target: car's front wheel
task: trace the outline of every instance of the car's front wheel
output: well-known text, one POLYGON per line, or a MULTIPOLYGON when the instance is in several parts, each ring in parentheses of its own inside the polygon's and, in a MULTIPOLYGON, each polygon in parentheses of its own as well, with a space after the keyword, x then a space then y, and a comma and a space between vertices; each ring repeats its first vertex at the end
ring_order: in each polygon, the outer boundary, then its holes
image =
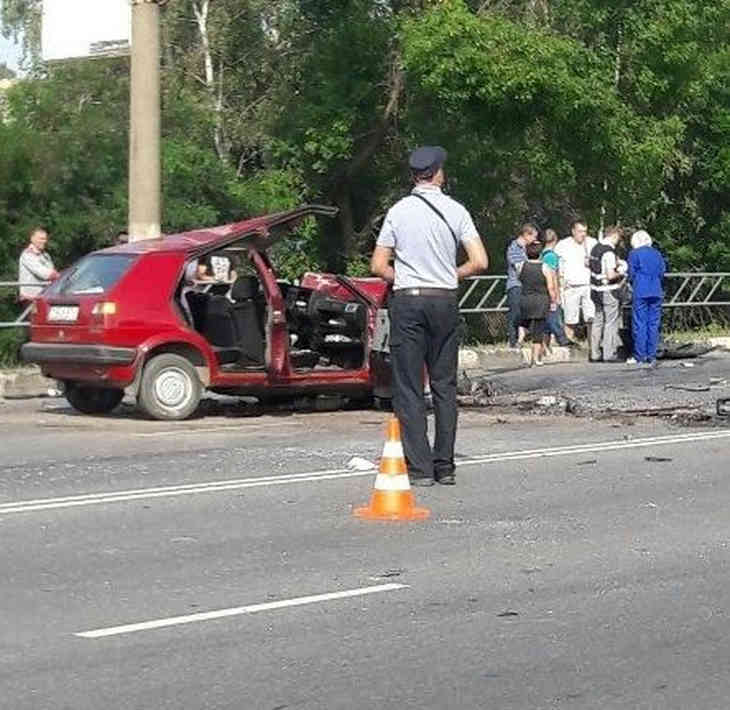
POLYGON ((199 405, 202 393, 202 386, 192 363, 184 357, 170 353, 163 353, 150 359, 144 368, 140 384, 137 401, 142 411, 152 418, 160 420, 178 420, 185 419, 193 414, 199 405))
POLYGON ((65 395, 69 403, 77 410, 86 414, 104 414, 110 412, 119 405, 123 398, 125 392, 121 389, 107 388, 68 382, 65 387, 65 395))

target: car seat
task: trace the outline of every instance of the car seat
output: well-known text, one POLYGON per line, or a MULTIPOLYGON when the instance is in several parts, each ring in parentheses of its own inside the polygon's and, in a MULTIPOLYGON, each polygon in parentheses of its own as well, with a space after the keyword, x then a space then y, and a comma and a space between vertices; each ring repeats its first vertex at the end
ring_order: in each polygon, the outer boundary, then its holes
POLYGON ((240 363, 244 365, 263 365, 265 360, 265 334, 263 320, 265 302, 259 294, 259 282, 256 276, 240 276, 231 287, 232 311, 236 341, 236 345, 240 352, 240 363))
POLYGON ((218 295, 209 295, 206 302, 204 326, 202 332, 205 338, 211 343, 221 365, 234 363, 238 361, 240 352, 237 346, 237 336, 232 309, 233 305, 226 296, 218 295))

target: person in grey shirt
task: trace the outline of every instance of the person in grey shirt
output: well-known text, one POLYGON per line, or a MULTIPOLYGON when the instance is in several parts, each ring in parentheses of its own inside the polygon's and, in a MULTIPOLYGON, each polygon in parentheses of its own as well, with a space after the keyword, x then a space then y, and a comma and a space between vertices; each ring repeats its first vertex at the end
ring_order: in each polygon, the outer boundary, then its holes
POLYGON ((394 410, 402 426, 404 451, 413 485, 455 484, 454 449, 457 421, 456 387, 458 352, 458 281, 487 269, 488 260, 484 247, 470 215, 463 206, 443 193, 445 149, 427 146, 418 149, 411 154, 409 163, 415 185, 410 195, 402 199, 389 210, 383 223, 371 261, 371 272, 393 284, 393 296, 390 307, 394 410), (433 398, 436 434, 433 450, 428 440, 424 391, 424 365, 428 371, 433 398), (457 267, 457 255, 460 244, 465 249, 468 261, 457 267))
POLYGON ((29 244, 21 254, 19 259, 18 280, 21 285, 19 289, 19 300, 24 303, 34 300, 43 290, 47 282, 56 280, 60 275, 55 269, 52 259, 46 250, 48 235, 45 229, 37 227, 31 231, 29 244))

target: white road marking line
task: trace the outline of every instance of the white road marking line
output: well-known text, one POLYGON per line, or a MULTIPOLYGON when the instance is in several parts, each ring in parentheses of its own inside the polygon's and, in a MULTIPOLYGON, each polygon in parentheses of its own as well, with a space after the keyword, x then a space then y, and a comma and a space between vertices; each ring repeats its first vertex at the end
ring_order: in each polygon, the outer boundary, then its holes
MULTIPOLYGON (((18 501, 0 504, 0 515, 119 502, 234 490, 257 487, 353 478, 373 475, 373 471, 349 471, 344 468, 310 472, 228 480, 87 494, 65 497, 18 501)), ((508 461, 522 460, 606 451, 623 450, 730 438, 730 430, 711 431, 628 440, 589 443, 576 445, 498 453, 484 456, 457 460, 455 466, 460 467, 508 461)))
POLYGON ((274 610, 373 594, 399 590, 409 588, 409 585, 394 583, 385 584, 342 591, 301 597, 291 599, 237 607, 213 611, 166 618, 75 633, 78 637, 93 639, 125 634, 191 623, 274 610))
POLYGON ((502 461, 518 460, 565 455, 575 453, 585 453, 649 447, 657 445, 665 445, 730 438, 730 430, 720 430, 720 431, 646 438, 640 439, 582 444, 566 447, 558 447, 494 454, 481 457, 472 457, 456 461, 456 466, 461 466, 502 461))

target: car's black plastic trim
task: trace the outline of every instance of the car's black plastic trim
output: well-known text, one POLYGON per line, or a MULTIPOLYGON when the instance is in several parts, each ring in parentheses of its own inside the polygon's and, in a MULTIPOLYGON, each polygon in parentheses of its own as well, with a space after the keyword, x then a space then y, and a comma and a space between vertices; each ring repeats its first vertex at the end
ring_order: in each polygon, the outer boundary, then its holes
POLYGON ((21 348, 21 357, 25 362, 38 363, 63 363, 109 365, 130 365, 135 359, 138 351, 134 348, 70 344, 26 343, 21 348))

